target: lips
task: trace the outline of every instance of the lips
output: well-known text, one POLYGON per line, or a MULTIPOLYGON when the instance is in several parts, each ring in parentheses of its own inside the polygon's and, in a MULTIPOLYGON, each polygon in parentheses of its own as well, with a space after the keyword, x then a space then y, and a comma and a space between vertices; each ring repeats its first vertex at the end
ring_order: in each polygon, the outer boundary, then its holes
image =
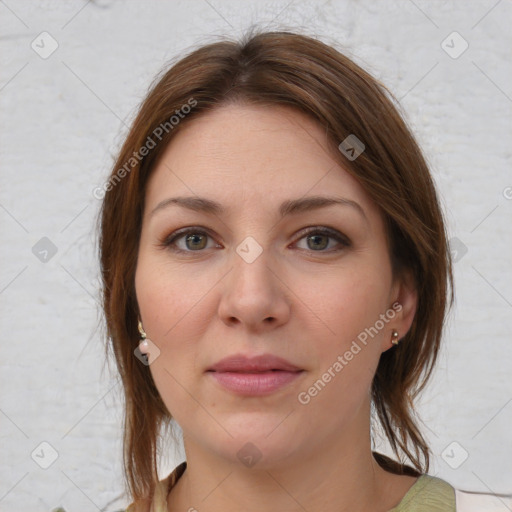
POLYGON ((225 372, 252 373, 256 373, 272 371, 277 371, 296 372, 301 371, 301 369, 282 358, 269 354, 252 357, 249 357, 242 354, 238 354, 222 359, 206 371, 225 372))
POLYGON ((238 354, 221 360, 208 369, 207 373, 224 389, 239 395, 252 396, 268 395, 284 387, 298 378, 305 371, 280 357, 269 355, 264 355, 253 357, 238 354))

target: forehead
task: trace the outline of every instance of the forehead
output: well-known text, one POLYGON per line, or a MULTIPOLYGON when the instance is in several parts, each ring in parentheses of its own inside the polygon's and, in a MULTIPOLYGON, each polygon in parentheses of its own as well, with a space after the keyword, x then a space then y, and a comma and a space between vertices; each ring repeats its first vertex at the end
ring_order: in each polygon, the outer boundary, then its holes
POLYGON ((183 130, 173 139, 166 152, 173 153, 173 159, 184 157, 183 151, 187 152, 193 148, 192 154, 188 154, 186 158, 196 157, 200 159, 204 157, 218 159, 226 163, 232 161, 238 164, 240 160, 263 161, 275 164, 284 163, 291 154, 304 157, 317 158, 325 153, 326 140, 321 127, 309 117, 289 107, 277 106, 257 106, 229 104, 204 114, 184 125, 183 130))
POLYGON ((240 207, 258 204, 262 208, 274 208, 273 204, 287 199, 320 194, 338 195, 358 202, 366 209, 375 211, 375 206, 355 178, 342 167, 341 158, 334 158, 328 147, 328 141, 322 127, 308 116, 288 107, 271 107, 240 105, 225 105, 198 117, 185 124, 168 145, 153 171, 148 184, 146 203, 150 208, 170 194, 207 196, 229 206, 237 202, 240 207))

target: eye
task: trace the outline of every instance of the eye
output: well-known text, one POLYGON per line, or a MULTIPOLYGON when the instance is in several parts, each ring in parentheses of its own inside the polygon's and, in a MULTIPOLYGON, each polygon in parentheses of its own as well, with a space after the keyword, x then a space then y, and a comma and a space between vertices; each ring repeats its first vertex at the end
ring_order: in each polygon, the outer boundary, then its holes
POLYGON ((164 239, 160 244, 163 247, 168 248, 176 252, 183 253, 199 252, 203 249, 207 248, 207 238, 211 236, 204 230, 197 228, 184 228, 173 233, 164 239), (177 243, 183 239, 181 245, 177 243))
POLYGON ((300 232, 303 236, 298 240, 306 239, 307 246, 305 250, 316 252, 336 252, 351 245, 350 240, 345 236, 336 230, 324 227, 320 227, 309 229, 304 236, 304 232, 305 231, 300 232), (335 240, 341 247, 329 250, 325 250, 329 245, 329 239, 335 240))
MULTIPOLYGON (((339 251, 351 245, 350 240, 337 230, 325 227, 316 227, 314 228, 307 228, 298 233, 302 235, 298 241, 306 239, 307 247, 301 249, 312 252, 334 252, 339 251), (324 250, 330 246, 329 239, 336 241, 340 247, 328 250, 324 250)), ((207 245, 208 238, 212 238, 209 233, 200 228, 192 228, 188 227, 177 231, 168 236, 159 243, 162 248, 167 248, 178 253, 189 253, 198 252, 213 247, 207 245)), ((217 243, 214 247, 220 247, 217 243)))

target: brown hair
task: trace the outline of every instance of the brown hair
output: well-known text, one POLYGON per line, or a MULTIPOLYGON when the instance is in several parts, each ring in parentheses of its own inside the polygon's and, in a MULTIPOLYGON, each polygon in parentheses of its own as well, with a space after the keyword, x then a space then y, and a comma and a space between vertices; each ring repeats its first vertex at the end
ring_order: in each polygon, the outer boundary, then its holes
POLYGON ((107 183, 100 216, 100 254, 103 285, 103 304, 109 341, 123 383, 125 396, 124 439, 125 478, 134 501, 151 498, 157 479, 157 449, 162 426, 169 426, 170 415, 156 388, 149 369, 133 356, 140 337, 137 330, 138 309, 134 285, 146 183, 157 159, 180 128, 203 112, 230 102, 243 102, 264 105, 288 105, 316 120, 325 130, 334 156, 348 172, 352 174, 381 209, 388 229, 391 259, 395 275, 407 270, 413 276, 418 294, 418 307, 411 329, 397 347, 382 353, 372 385, 372 405, 395 454, 401 460, 405 453, 415 470, 374 452, 375 459, 388 471, 412 474, 429 471, 429 449, 414 419, 413 401, 429 379, 438 354, 446 310, 453 300, 452 270, 443 218, 433 182, 423 155, 401 116, 393 105, 393 97, 384 86, 336 49, 312 38, 287 32, 266 32, 246 35, 240 42, 222 41, 203 46, 180 60, 155 80, 132 125, 107 183), (336 148, 351 133, 365 144, 365 150, 352 162, 336 148), (150 140, 161 139, 149 152, 141 150, 150 140), (169 119, 179 114, 179 121, 169 119))

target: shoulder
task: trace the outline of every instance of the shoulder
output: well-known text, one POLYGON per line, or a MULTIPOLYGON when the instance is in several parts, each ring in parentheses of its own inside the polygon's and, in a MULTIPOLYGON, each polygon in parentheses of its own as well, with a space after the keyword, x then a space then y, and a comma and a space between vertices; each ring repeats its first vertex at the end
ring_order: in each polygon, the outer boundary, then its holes
POLYGON ((392 509, 388 512, 455 512, 455 489, 447 482, 437 477, 426 474, 422 474, 406 494, 397 506, 392 509))
POLYGON ((512 496, 502 496, 493 494, 477 493, 457 489, 443 479, 426 474, 422 474, 406 494, 399 504, 388 512, 510 512, 512 508, 512 496))

